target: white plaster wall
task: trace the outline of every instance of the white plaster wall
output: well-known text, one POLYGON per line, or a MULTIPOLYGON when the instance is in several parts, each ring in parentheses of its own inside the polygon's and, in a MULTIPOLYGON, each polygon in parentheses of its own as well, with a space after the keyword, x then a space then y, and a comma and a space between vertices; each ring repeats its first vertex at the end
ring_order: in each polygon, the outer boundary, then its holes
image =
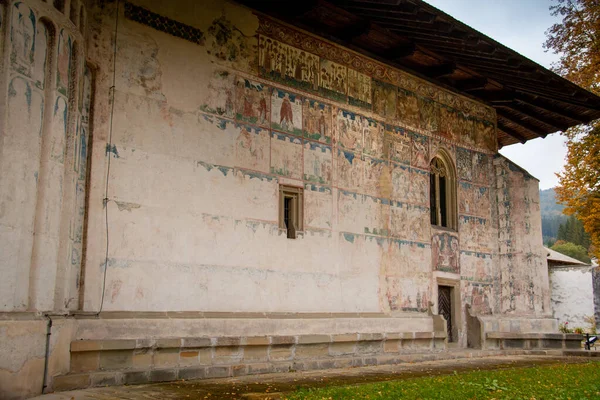
POLYGON ((583 319, 594 315, 594 302, 592 272, 589 268, 564 268, 551 268, 549 273, 551 286, 551 297, 553 316, 561 323, 568 322, 570 328, 581 327, 588 328, 589 324, 583 319))

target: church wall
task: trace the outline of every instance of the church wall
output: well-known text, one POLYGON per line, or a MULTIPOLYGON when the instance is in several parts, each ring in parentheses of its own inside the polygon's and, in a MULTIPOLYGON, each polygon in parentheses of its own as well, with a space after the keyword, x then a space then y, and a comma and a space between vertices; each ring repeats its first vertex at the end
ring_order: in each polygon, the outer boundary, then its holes
POLYGON ((539 201, 539 182, 525 171, 509 160, 501 156, 497 156, 494 161, 497 181, 499 252, 499 271, 500 275, 498 280, 500 297, 499 301, 500 313, 511 315, 534 315, 547 316, 551 315, 549 285, 547 263, 542 243, 540 206, 539 201))
MULTIPOLYGON (((434 269, 463 281, 460 292, 483 313, 492 312, 492 288, 487 274, 493 270, 493 228, 490 220, 492 171, 490 158, 496 150, 494 110, 391 68, 258 16, 239 6, 219 2, 197 9, 191 3, 175 9, 159 2, 137 2, 124 4, 119 26, 114 117, 108 202, 110 246, 103 310, 136 311, 195 310, 217 311, 425 313, 433 297, 434 269), (432 231, 429 221, 429 162, 439 148, 445 148, 459 168, 459 232, 432 231), (290 240, 278 226, 278 186, 282 184, 304 188, 304 231, 297 240, 290 240), (177 21, 184 37, 174 37, 167 20, 177 21), (432 269, 432 253, 438 264, 432 269)), ((91 50, 91 58, 99 61, 99 71, 111 70, 110 33, 114 22, 105 8, 102 25, 96 25, 98 46, 91 50)), ((104 263, 103 213, 90 211, 89 234, 96 244, 89 247, 87 265, 96 266, 104 263)), ((102 268, 87 268, 85 307, 90 310, 99 309, 102 268)), ((104 188, 91 188, 90 210, 99 210, 104 188)), ((97 92, 106 92, 111 82, 99 72, 97 92)), ((105 152, 94 153, 92 164, 103 168, 105 152)), ((106 116, 106 106, 98 98, 99 114, 106 116)))

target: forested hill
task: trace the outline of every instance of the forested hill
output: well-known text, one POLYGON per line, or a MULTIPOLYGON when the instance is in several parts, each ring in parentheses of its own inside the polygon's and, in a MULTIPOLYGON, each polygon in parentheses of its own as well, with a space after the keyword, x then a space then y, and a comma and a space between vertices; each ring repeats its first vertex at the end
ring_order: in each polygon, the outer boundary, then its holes
POLYGON ((558 234, 558 230, 561 223, 566 223, 568 217, 563 214, 564 206, 557 203, 554 189, 540 190, 540 206, 542 221, 542 229, 544 244, 550 240, 555 241, 558 234))

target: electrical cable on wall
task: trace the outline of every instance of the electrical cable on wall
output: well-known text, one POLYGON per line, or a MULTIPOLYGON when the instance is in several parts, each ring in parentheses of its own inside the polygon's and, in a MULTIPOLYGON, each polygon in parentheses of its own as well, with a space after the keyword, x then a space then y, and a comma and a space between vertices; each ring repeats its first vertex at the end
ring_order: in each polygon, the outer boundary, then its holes
POLYGON ((106 155, 108 156, 105 189, 105 194, 103 202, 105 213, 106 246, 104 269, 102 287, 100 307, 96 315, 99 315, 102 311, 104 303, 107 272, 108 266, 109 244, 109 230, 108 207, 108 203, 109 199, 108 194, 110 173, 112 144, 113 122, 115 99, 116 71, 117 49, 118 26, 119 20, 119 12, 120 0, 117 0, 116 5, 116 11, 114 35, 113 50, 113 68, 112 85, 109 90, 109 97, 111 102, 111 106, 109 128, 109 132, 106 155))

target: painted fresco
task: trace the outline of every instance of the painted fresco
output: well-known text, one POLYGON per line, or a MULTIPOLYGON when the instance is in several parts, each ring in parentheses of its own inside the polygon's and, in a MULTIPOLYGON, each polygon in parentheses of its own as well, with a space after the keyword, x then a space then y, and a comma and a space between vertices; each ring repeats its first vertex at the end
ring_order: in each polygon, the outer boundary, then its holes
POLYGON ((459 244, 458 237, 447 233, 433 234, 431 247, 432 255, 432 265, 435 270, 453 273, 460 274, 459 244))
POLYGON ((384 151, 385 157, 390 159, 391 161, 400 163, 410 165, 411 161, 411 148, 412 146, 410 137, 404 129, 396 126, 388 125, 385 126, 384 147, 384 151))
POLYGON ((304 180, 323 184, 332 184, 332 151, 331 146, 329 146, 313 142, 306 141, 304 144, 304 151, 303 155, 304 159, 304 180))
POLYGON ((4 144, 8 146, 9 140, 18 142, 18 147, 33 152, 37 151, 36 148, 32 148, 30 139, 38 143, 41 133, 44 104, 44 98, 42 94, 26 80, 20 77, 16 77, 11 80, 8 90, 8 113, 9 119, 7 131, 12 133, 6 136, 4 144))
MULTIPOLYGON (((234 118, 235 114, 235 100, 236 96, 235 85, 235 79, 234 75, 227 71, 223 70, 215 70, 211 79, 209 80, 208 89, 206 93, 205 103, 200 106, 201 111, 231 118, 234 118)), ((239 93, 242 100, 243 102, 243 94, 239 93)))
POLYGON ((411 175, 409 167, 401 164, 391 163, 391 169, 392 191, 391 198, 403 202, 409 201, 410 189, 410 179, 411 175))
POLYGON ((57 88, 60 93, 68 97, 69 97, 69 83, 71 71, 72 47, 72 42, 70 36, 62 29, 58 38, 57 74, 57 88))
POLYGON ((336 128, 337 143, 343 148, 355 151, 360 151, 363 147, 363 134, 364 130, 368 130, 369 123, 369 119, 345 110, 340 109, 337 111, 336 128))
POLYGON ((438 104, 431 100, 419 96, 418 101, 418 105, 420 113, 421 128, 429 132, 436 133, 438 129, 439 123, 439 108, 438 104))
POLYGON ((410 230, 408 214, 408 204, 396 201, 391 201, 390 216, 390 235, 394 237, 404 239, 408 239, 408 235, 410 230))
POLYGON ((429 204, 429 172, 423 171, 417 169, 411 168, 410 181, 410 186, 409 199, 412 203, 417 204, 429 204))
POLYGON ((214 20, 207 30, 204 43, 208 54, 216 58, 217 62, 223 65, 247 72, 256 72, 256 56, 257 40, 255 36, 246 36, 225 17, 221 16, 220 18, 214 20))
POLYGON ((268 130, 246 125, 235 125, 239 132, 236 141, 236 167, 238 167, 266 173, 270 172, 270 135, 268 130))
POLYGON ((271 132, 271 173, 295 179, 302 179, 303 164, 302 153, 303 153, 302 140, 296 137, 275 132, 271 132))
POLYGON ((296 88, 313 91, 318 90, 320 63, 318 57, 312 54, 261 35, 259 37, 259 64, 261 76, 290 86, 296 88))
POLYGON ((310 184, 306 184, 304 190, 304 216, 305 226, 308 228, 327 229, 331 229, 332 225, 331 221, 332 217, 333 198, 331 188, 310 184))
POLYGON ((457 170, 458 180, 464 180, 471 181, 473 173, 473 156, 471 151, 467 149, 461 148, 457 148, 456 155, 457 170))
POLYGON ((429 169, 429 162, 430 158, 429 151, 429 140, 427 136, 417 134, 411 132, 410 135, 412 147, 411 150, 411 165, 415 167, 425 169, 429 169))
POLYGON ((392 236, 408 240, 419 242, 429 242, 430 238, 429 208, 392 201, 391 214, 391 232, 392 236))
POLYGON ((391 179, 389 165, 388 161, 381 160, 368 157, 364 157, 364 163, 365 175, 363 185, 363 192, 375 196, 380 196, 389 198, 391 194, 391 179))
POLYGON ((491 233, 489 220, 477 217, 460 215, 459 218, 459 230, 461 233, 461 241, 463 245, 463 249, 472 251, 485 252, 491 251, 491 233))
POLYGON ((362 198, 360 209, 360 213, 363 217, 363 225, 364 233, 381 236, 389 236, 390 232, 389 227, 390 205, 389 200, 374 196, 364 195, 362 198))
POLYGON ((431 229, 429 208, 416 205, 410 205, 408 208, 408 214, 409 232, 408 239, 420 242, 429 242, 431 229))
POLYGON ((491 254, 465 251, 462 251, 460 255, 461 269, 461 274, 462 280, 484 283, 493 283, 494 265, 491 254))
POLYGON ((45 82, 47 61, 48 57, 47 57, 49 38, 49 33, 45 23, 37 23, 37 30, 35 40, 35 46, 33 72, 32 77, 36 86, 42 89, 45 87, 45 82))
POLYGON ((339 187, 349 190, 360 190, 363 180, 364 161, 361 156, 349 151, 344 151, 338 148, 336 162, 336 179, 339 187))
POLYGON ((491 122, 479 120, 474 120, 474 144, 479 147, 483 148, 490 151, 497 151, 497 145, 495 127, 491 122))
POLYGON ((473 152, 473 182, 476 183, 489 185, 493 180, 492 169, 491 164, 491 160, 489 156, 483 153, 473 152))
POLYGON ((371 81, 371 77, 350 68, 347 69, 348 79, 348 101, 350 105, 370 109, 372 104, 371 81))
POLYGON ((459 182, 459 213, 464 214, 478 216, 489 218, 491 213, 491 205, 489 189, 486 187, 482 187, 469 184, 465 182, 459 182))
POLYGON ((364 134, 363 138, 364 146, 364 153, 374 157, 380 158, 384 158, 384 142, 385 124, 371 119, 367 119, 363 117, 364 128, 363 129, 364 134))
POLYGON ((238 78, 236 81, 235 93, 236 119, 240 121, 258 125, 262 127, 269 128, 270 106, 270 94, 269 88, 262 84, 253 82, 243 78, 238 78))
POLYGON ((455 145, 453 143, 449 143, 438 138, 434 137, 429 139, 429 157, 432 159, 435 155, 439 154, 440 150, 444 149, 446 153, 450 156, 451 160, 455 163, 455 159, 456 149, 455 145))
POLYGON ((337 219, 338 219, 336 228, 343 232, 353 232, 359 234, 363 234, 366 223, 364 219, 364 214, 361 210, 364 195, 348 191, 342 189, 337 191, 337 219))
POLYGON ((289 133, 300 136, 302 136, 302 98, 298 95, 293 94, 277 89, 273 89, 271 99, 271 125, 272 129, 289 133))
POLYGON ((332 108, 330 105, 321 103, 310 99, 305 99, 303 106, 303 129, 304 137, 329 144, 332 142, 333 131, 332 112, 332 108))
POLYGON ((332 99, 333 100, 345 103, 346 101, 347 85, 348 81, 347 76, 347 69, 345 66, 329 61, 325 59, 321 59, 320 62, 319 87, 319 92, 324 96, 332 99))
POLYGON ((492 305, 493 300, 492 295, 493 289, 493 285, 489 284, 467 282, 462 291, 462 301, 471 305, 473 314, 479 315, 492 314, 492 305))
POLYGON ((32 65, 34 61, 34 49, 36 41, 36 18, 34 13, 24 2, 16 2, 13 7, 12 17, 10 29, 11 50, 10 55, 11 62, 13 69, 26 76, 31 77, 32 71, 32 65))
POLYGON ((375 80, 372 81, 373 88, 373 111, 387 119, 395 119, 396 113, 397 90, 395 86, 375 80))
POLYGON ((67 99, 61 96, 57 96, 54 106, 52 122, 52 131, 55 133, 49 137, 51 137, 50 154, 51 159, 60 163, 64 163, 64 156, 65 142, 67 135, 67 116, 68 110, 67 99))
POLYGON ((413 93, 400 88, 398 89, 397 108, 397 118, 402 125, 418 128, 421 124, 420 121, 420 114, 418 100, 417 96, 413 93))

